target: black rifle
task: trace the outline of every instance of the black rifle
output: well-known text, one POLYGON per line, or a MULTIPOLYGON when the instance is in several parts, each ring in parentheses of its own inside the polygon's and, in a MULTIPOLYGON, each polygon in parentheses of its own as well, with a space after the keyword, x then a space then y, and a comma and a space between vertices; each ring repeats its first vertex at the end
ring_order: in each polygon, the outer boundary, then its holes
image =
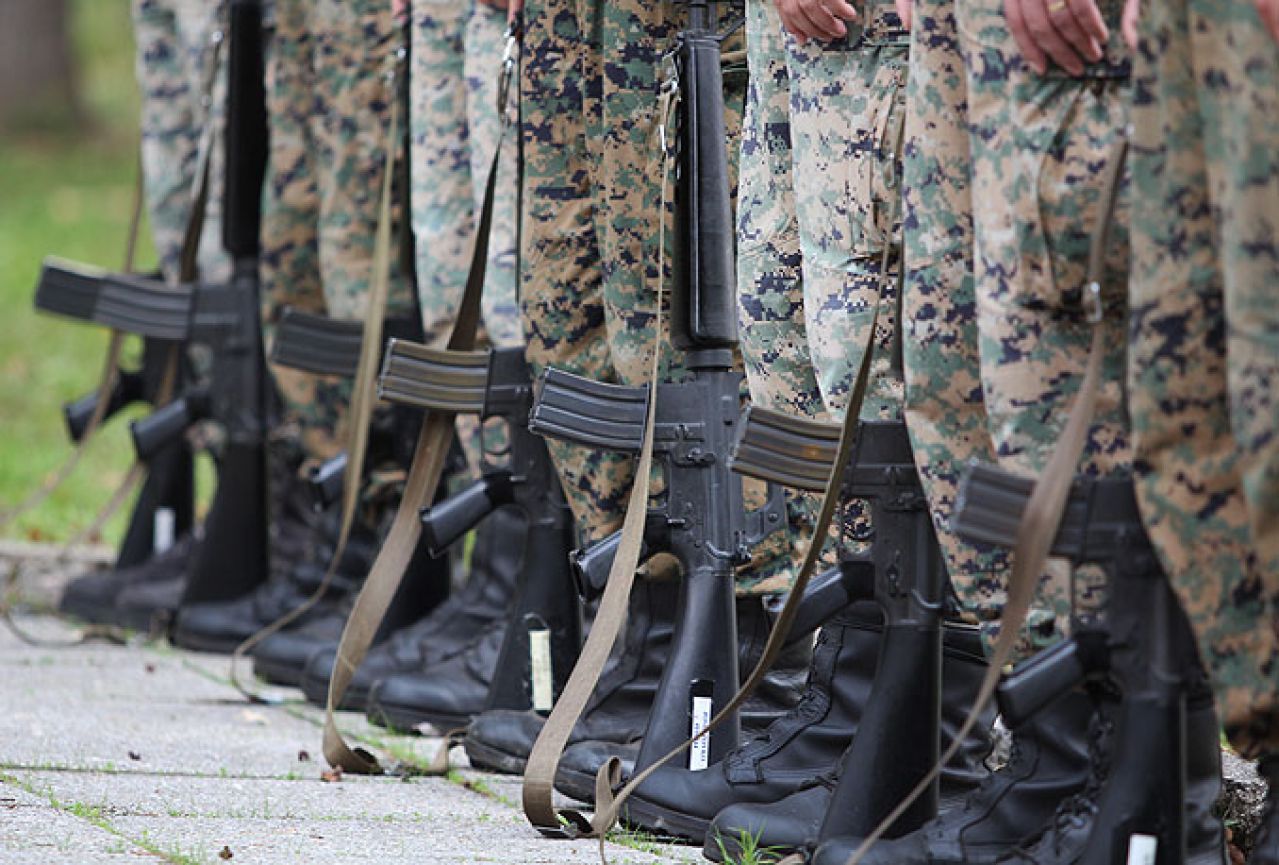
POLYGON ((423 541, 436 556, 441 554, 499 507, 516 507, 528 521, 519 585, 511 606, 510 621, 488 697, 488 708, 530 708, 548 712, 565 684, 578 656, 581 639, 581 615, 568 564, 574 524, 544 441, 528 430, 527 421, 533 400, 532 383, 522 348, 495 349, 489 352, 442 351, 394 339, 388 347, 380 383, 380 396, 402 404, 503 419, 509 439, 506 466, 484 465, 481 478, 459 493, 422 511, 423 541))
MULTIPOLYGON (((357 373, 363 333, 363 324, 289 309, 282 311, 271 351, 272 362, 316 374, 353 378, 357 373)), ((425 543, 418 544, 406 568, 407 578, 401 582, 378 631, 384 636, 421 618, 446 598, 450 590, 448 564, 437 561, 425 543)), ((365 465, 376 466, 389 457, 406 469, 412 459, 412 449, 420 427, 421 413, 408 405, 392 405, 388 417, 375 418, 365 465)), ((311 470, 308 478, 317 512, 338 508, 344 491, 347 455, 344 451, 311 470)), ((414 310, 410 315, 387 317, 383 323, 384 339, 422 338, 421 318, 414 310)))
MULTIPOLYGON (((357 371, 363 332, 362 322, 335 319, 287 308, 280 315, 271 352, 273 363, 316 374, 353 378, 357 371)), ((309 481, 317 510, 325 510, 337 504, 342 496, 347 454, 342 452, 310 470, 309 481)), ((385 424, 374 423, 377 429, 389 425, 394 439, 389 445, 396 461, 405 466, 411 464, 413 446, 420 426, 420 414, 409 406, 393 405, 385 424)), ((415 314, 385 318, 383 324, 384 343, 393 339, 420 340, 423 332, 420 317, 415 314)))
MULTIPOLYGON (((1129 862, 1130 844, 1150 845, 1157 865, 1174 865, 1184 861, 1185 733, 1185 697, 1197 660, 1194 638, 1149 540, 1140 516, 1132 478, 1077 478, 1050 553, 1073 563, 1101 565, 1108 578, 1105 622, 1078 623, 1073 637, 1023 663, 1007 676, 997 692, 1002 715, 1012 727, 1091 677, 1115 676, 1124 693, 1113 750, 1116 757, 1108 777, 1083 863, 1129 862)), ((955 530, 966 539, 1012 548, 1034 482, 988 465, 974 464, 961 488, 954 519, 955 530)))
POLYGON ((187 386, 176 400, 133 425, 134 444, 143 458, 178 439, 195 422, 213 418, 225 429, 226 443, 219 460, 217 489, 193 563, 183 603, 229 599, 246 594, 266 578, 268 567, 268 496, 266 438, 268 391, 260 325, 258 265, 262 184, 265 170, 267 133, 264 84, 263 0, 232 0, 230 7, 230 46, 226 149, 226 192, 222 241, 234 264, 229 284, 202 283, 163 289, 140 279, 116 280, 136 308, 165 305, 175 340, 206 346, 211 367, 206 377, 187 386))
MULTIPOLYGON (((151 317, 147 308, 135 309, 114 283, 120 276, 51 257, 44 261, 35 294, 36 309, 139 334, 143 337, 142 359, 136 368, 120 370, 102 417, 102 424, 131 404, 157 401, 169 357, 175 349, 174 333, 163 316, 151 317)), ((146 461, 146 479, 136 501, 116 561, 117 569, 140 564, 154 553, 157 512, 165 509, 173 514, 175 535, 190 532, 194 523, 194 476, 192 455, 185 441, 177 441, 149 455, 146 461)), ((70 439, 80 442, 98 406, 96 391, 63 406, 70 439)))
MULTIPOLYGON (((863 500, 870 506, 870 532, 856 537, 869 545, 862 553, 841 552, 842 590, 849 601, 872 600, 883 614, 883 640, 873 687, 854 740, 844 755, 842 767, 858 783, 838 785, 828 813, 838 816, 839 834, 868 835, 934 766, 939 756, 942 651, 945 579, 937 541, 905 425, 903 421, 864 421, 859 424, 849 464, 844 468, 840 493, 842 501, 863 500)), ((841 427, 752 406, 745 414, 742 431, 731 458, 734 470, 794 488, 815 492, 824 491, 835 460, 841 427)), ((912 830, 936 814, 938 803, 937 783, 892 825, 890 837, 912 830)))
MULTIPOLYGON (((675 54, 680 95, 676 230, 671 328, 673 343, 685 352, 689 381, 658 385, 654 453, 664 470, 665 490, 659 505, 649 511, 647 553, 669 552, 682 564, 683 578, 670 658, 653 703, 636 767, 639 771, 689 738, 691 713, 719 713, 739 688, 734 588, 736 567, 749 563, 751 547, 785 525, 784 501, 778 489, 763 512, 748 517, 743 501, 742 479, 729 470, 726 459, 740 416, 742 374, 733 369, 733 350, 737 343, 734 237, 725 137, 721 52, 706 0, 689 2, 689 26, 681 35, 675 54)), ((640 452, 648 403, 649 389, 601 383, 555 369, 545 370, 530 425, 534 432, 588 447, 624 453, 640 452)), ((708 761, 718 761, 739 742, 740 721, 732 716, 709 735, 708 761)))

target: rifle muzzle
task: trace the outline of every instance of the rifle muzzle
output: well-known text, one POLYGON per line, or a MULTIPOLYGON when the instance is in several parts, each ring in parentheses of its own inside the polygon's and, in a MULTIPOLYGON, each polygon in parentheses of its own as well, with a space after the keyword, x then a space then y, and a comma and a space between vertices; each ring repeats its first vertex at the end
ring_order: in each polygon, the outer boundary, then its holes
POLYGON ((432 555, 440 556, 454 543, 495 510, 514 501, 514 489, 510 473, 505 471, 487 474, 459 493, 438 504, 425 508, 421 512, 424 538, 432 555))
POLYGON ((181 397, 154 411, 147 417, 132 423, 130 427, 136 455, 141 461, 147 461, 167 445, 175 441, 193 424, 208 417, 210 410, 208 393, 198 392, 181 397))
POLYGON ((1104 633, 1090 630, 1080 630, 1075 636, 1039 653, 1004 676, 996 692, 1000 713, 1006 725, 1014 730, 1041 710, 1081 684, 1091 676, 1109 669, 1109 656, 1104 633))
MULTIPOLYGON (((69 437, 76 444, 81 441, 98 406, 98 395, 96 390, 76 400, 64 404, 63 411, 69 437)), ((142 398, 143 388, 143 379, 138 373, 122 373, 118 378, 109 396, 107 407, 101 419, 103 424, 130 403, 142 398)))

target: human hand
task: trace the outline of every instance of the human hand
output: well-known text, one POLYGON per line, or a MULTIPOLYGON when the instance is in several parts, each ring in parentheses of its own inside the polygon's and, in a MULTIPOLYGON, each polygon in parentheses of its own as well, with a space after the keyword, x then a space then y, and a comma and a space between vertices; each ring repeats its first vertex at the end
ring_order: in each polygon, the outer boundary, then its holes
POLYGON ((912 20, 913 4, 913 0, 895 0, 895 7, 903 27, 910 29, 912 20))
POLYGON ((1086 62, 1097 62, 1104 56, 1103 46, 1109 34, 1095 0, 1005 0, 1005 12, 1009 27, 1027 62, 1041 75, 1047 71, 1049 58, 1072 75, 1078 76, 1084 72, 1086 62))
POLYGON ((784 28, 794 36, 798 44, 803 45, 810 39, 821 41, 831 41, 844 37, 847 33, 847 27, 844 22, 856 20, 858 16, 856 9, 846 0, 774 0, 784 28))
POLYGON ((1139 38, 1138 29, 1141 13, 1140 0, 1125 0, 1121 24, 1121 31, 1126 44, 1131 50, 1136 50, 1139 38))
POLYGON ((1258 12, 1264 25, 1277 44, 1279 44, 1279 0, 1255 0, 1258 12))

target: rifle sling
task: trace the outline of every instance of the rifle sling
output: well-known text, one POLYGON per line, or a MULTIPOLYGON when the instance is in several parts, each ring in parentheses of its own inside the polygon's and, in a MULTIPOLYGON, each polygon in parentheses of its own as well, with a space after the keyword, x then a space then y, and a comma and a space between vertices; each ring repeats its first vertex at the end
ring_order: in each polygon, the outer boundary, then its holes
POLYGON ((957 752, 975 725, 982 711, 994 694, 1026 618, 1033 595, 1067 505, 1079 462, 1087 441, 1101 387, 1102 361, 1106 350, 1100 292, 1104 274, 1105 256, 1127 155, 1128 144, 1126 134, 1116 143, 1103 179, 1103 198, 1099 224, 1092 237, 1084 301, 1092 337, 1083 380, 1062 432, 1041 475, 1036 482, 1019 527, 999 636, 988 660, 988 667, 973 705, 952 742, 935 765, 906 798, 875 828, 848 860, 846 865, 857 865, 869 849, 927 789, 957 752))
MULTIPOLYGON (((0 515, 0 530, 39 506, 71 476, 104 420, 111 393, 117 382, 126 333, 112 328, 97 388, 95 409, 72 453, 56 471, 17 507, 0 515)), ((208 189, 208 160, 213 141, 213 123, 207 117, 201 140, 199 161, 192 188, 192 208, 187 217, 180 257, 181 265, 180 281, 191 281, 195 279, 200 237, 203 231, 208 189)), ((87 528, 80 531, 67 542, 66 550, 98 535, 107 522, 131 496, 144 474, 146 468, 136 458, 121 482, 87 528)), ((142 160, 139 150, 136 168, 134 190, 122 272, 129 275, 134 272, 145 197, 142 160)), ((180 358, 178 346, 174 346, 168 354, 156 400, 157 407, 167 404, 173 398, 180 358)), ((224 40, 216 37, 203 84, 205 105, 209 103, 215 84, 224 40)))
MULTIPOLYGON (((324 757, 331 765, 352 773, 371 774, 383 771, 376 757, 366 750, 348 745, 338 727, 335 714, 355 672, 364 658, 402 580, 421 533, 420 509, 429 503, 439 483, 454 432, 454 412, 429 410, 424 418, 404 492, 388 534, 357 597, 341 637, 327 695, 323 740, 324 757)), ((446 348, 466 352, 475 347, 480 314, 480 303, 486 272, 498 169, 507 129, 503 125, 488 173, 469 273, 457 316, 446 348)), ((348 475, 348 489, 355 487, 348 475)), ((441 755, 447 761, 447 745, 441 755)), ((380 338, 374 344, 380 351, 380 338)), ((348 465, 357 465, 353 457, 348 465)))

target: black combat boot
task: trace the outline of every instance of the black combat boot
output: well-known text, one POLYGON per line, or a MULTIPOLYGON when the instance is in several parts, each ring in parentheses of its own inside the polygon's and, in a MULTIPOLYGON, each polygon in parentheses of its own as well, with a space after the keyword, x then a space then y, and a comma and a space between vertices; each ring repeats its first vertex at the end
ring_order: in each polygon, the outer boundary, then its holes
POLYGON ((701 843, 711 819, 724 808, 737 803, 778 801, 837 762, 856 730, 873 681, 881 638, 880 617, 873 605, 859 605, 832 619, 820 630, 802 699, 792 710, 733 751, 722 761, 698 772, 676 764, 666 764, 649 777, 626 802, 626 823, 701 843))
POLYGON ((466 727, 470 720, 484 710, 509 623, 503 618, 492 623, 477 641, 463 651, 447 659, 413 672, 392 674, 373 683, 367 699, 367 716, 372 723, 398 730, 413 730, 426 723, 441 734, 466 727))
MULTIPOLYGON (((1092 686, 1099 707, 1092 720, 1089 737, 1090 763, 1088 779, 1081 792, 1063 801, 1041 834, 1020 844, 997 861, 1003 865, 1070 865, 1078 862, 1092 831, 1112 760, 1123 759, 1113 749, 1115 723, 1120 699, 1112 686, 1092 686)), ((1196 865, 1225 865, 1224 825, 1212 812, 1221 788, 1219 729, 1210 693, 1206 704, 1201 700, 1187 712, 1186 862, 1196 865)))
POLYGON ((113 624, 140 629, 148 628, 151 622, 122 621, 119 615, 118 604, 121 594, 131 588, 176 579, 183 580, 192 555, 195 542, 193 534, 188 533, 177 539, 170 548, 132 566, 87 574, 72 581, 67 585, 57 607, 62 613, 93 624, 113 624))
MULTIPOLYGON (((754 790, 755 797, 744 797, 718 811, 705 830, 704 855, 713 861, 739 857, 744 836, 756 839, 760 846, 779 851, 797 850, 816 839, 826 817, 837 782, 841 757, 856 732, 855 723, 838 749, 826 754, 824 764, 816 765, 804 778, 792 777, 776 797, 765 798, 766 782, 754 790)), ((943 627, 942 694, 939 733, 942 748, 949 746, 965 719, 987 668, 977 630, 963 625, 947 625, 943 627)), ((988 710, 958 753, 942 772, 941 791, 943 802, 959 798, 986 778, 985 760, 991 748, 990 728, 993 723, 993 710, 988 710)), ((871 695, 875 662, 857 683, 859 717, 871 695)), ((836 693, 847 691, 849 683, 835 679, 836 693)), ((774 729, 770 728, 759 742, 767 743, 774 729)), ((799 741, 810 734, 808 730, 800 729, 799 741)), ((825 628, 818 644, 827 637, 825 628)), ((750 785, 739 785, 738 789, 750 789, 750 785)), ((757 746, 752 742, 742 750, 757 746)))
MULTIPOLYGON (((271 572, 269 580, 249 594, 230 601, 215 601, 184 604, 177 613, 172 637, 177 646, 198 651, 230 653, 246 639, 303 604, 318 587, 334 550, 340 516, 336 505, 317 515, 312 507, 313 493, 304 479, 294 476, 285 492, 271 536, 271 572)), ((369 528, 356 525, 324 600, 294 622, 294 628, 325 615, 365 577, 376 552, 377 540, 369 528)))
MULTIPOLYGON (((366 710, 369 690, 376 681, 397 674, 423 670, 465 651, 494 623, 503 617, 514 594, 519 570, 519 556, 525 524, 516 511, 503 507, 489 516, 478 526, 470 564, 470 575, 462 589, 445 600, 428 615, 400 629, 370 651, 349 684, 342 709, 366 710)), ((319 707, 325 704, 337 650, 336 644, 331 644, 316 651, 307 661, 301 680, 301 687, 308 700, 319 707)))
MULTIPOLYGON (((1088 777, 1088 731, 1094 705, 1086 694, 1076 690, 1042 710, 1013 733, 1011 753, 1007 764, 992 774, 960 802, 910 834, 874 845, 862 860, 865 865, 934 865, 938 863, 963 863, 969 865, 992 863, 1027 837, 1037 834, 1052 816, 1060 802, 1082 790, 1088 777)), ((832 838, 819 847, 811 861, 815 865, 843 865, 861 843, 859 838, 832 838)))
POLYGON ((1258 772, 1268 785, 1268 795, 1264 811, 1255 838, 1254 845, 1248 860, 1249 865, 1279 865, 1279 754, 1271 754, 1262 758, 1257 766, 1258 772))
MULTIPOLYGON (((287 628, 267 638, 252 649, 255 674, 271 683, 292 686, 300 685, 309 660, 318 653, 330 649, 335 652, 359 591, 351 591, 328 612, 295 628, 287 628)), ((425 544, 420 543, 407 567, 406 572, 375 636, 374 645, 381 644, 392 634, 422 619, 448 595, 450 575, 448 559, 432 557, 425 544)))
MULTIPOLYGON (((593 796, 596 771, 611 756, 628 756, 622 746, 637 743, 644 733, 651 704, 667 660, 679 590, 675 582, 643 580, 633 587, 626 630, 620 648, 615 650, 568 743, 594 743, 594 747, 577 748, 573 763, 562 762, 555 784, 567 795, 587 801, 593 796)), ((469 758, 478 767, 519 775, 545 720, 536 712, 491 711, 478 716, 468 728, 465 744, 469 758)), ((741 712, 743 723, 753 730, 766 726, 797 702, 811 650, 802 639, 786 650, 741 712)), ((737 610, 743 676, 756 665, 771 628, 771 616, 760 597, 738 599, 737 610)))

